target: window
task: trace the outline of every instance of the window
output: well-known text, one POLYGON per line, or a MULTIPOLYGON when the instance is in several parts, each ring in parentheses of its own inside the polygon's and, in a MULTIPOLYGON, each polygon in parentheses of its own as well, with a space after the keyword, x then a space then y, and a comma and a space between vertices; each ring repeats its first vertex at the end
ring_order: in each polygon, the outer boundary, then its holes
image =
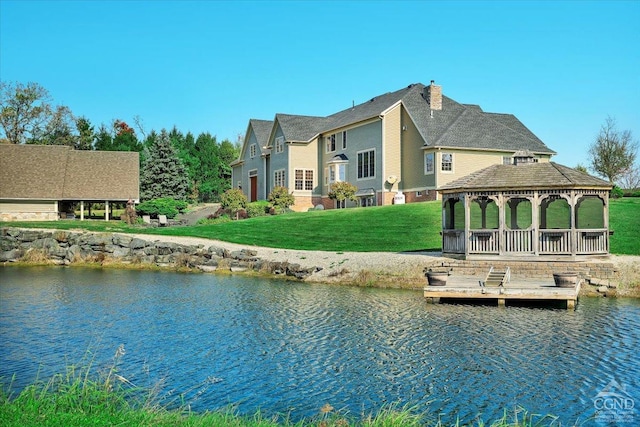
POLYGON ((342 134, 342 148, 344 151, 347 147, 347 131, 343 131, 342 134))
POLYGON ((358 172, 357 177, 358 179, 371 178, 375 177, 375 150, 366 151, 357 153, 358 157, 358 172))
POLYGON ((328 179, 327 184, 331 184, 335 182, 341 182, 346 181, 346 163, 340 163, 338 164, 331 164, 328 168, 328 179))
POLYGON ((276 170, 274 173, 274 187, 280 186, 281 187, 286 187, 285 182, 285 171, 286 170, 282 169, 280 170, 276 170))
POLYGON ((250 149, 250 157, 253 158, 256 156, 257 147, 256 144, 251 144, 250 149))
POLYGON ((284 138, 282 137, 277 137, 275 141, 275 152, 278 153, 282 153, 284 150, 284 138))
POLYGON ((503 160, 502 164, 505 165, 511 165, 512 163, 513 158, 509 156, 503 156, 503 160))
POLYGON ((425 153, 424 158, 424 171, 425 175, 434 173, 434 153, 425 153))
POLYGON ((423 192, 421 191, 416 191, 416 197, 421 197, 423 196, 423 192))
POLYGON ((452 172, 453 170, 453 155, 450 153, 442 153, 441 156, 441 170, 444 172, 452 172))
POLYGON ((337 135, 333 134, 327 137, 326 138, 326 151, 327 153, 336 151, 336 136, 337 135))
POLYGON ((295 169, 295 190, 305 190, 309 191, 313 190, 313 174, 314 176, 313 170, 309 169, 295 169))

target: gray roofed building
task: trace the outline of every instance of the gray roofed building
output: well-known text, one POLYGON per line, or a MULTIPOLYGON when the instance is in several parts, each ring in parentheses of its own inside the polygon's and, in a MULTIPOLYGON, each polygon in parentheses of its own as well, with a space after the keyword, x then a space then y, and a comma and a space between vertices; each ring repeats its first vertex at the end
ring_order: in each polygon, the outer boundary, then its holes
MULTIPOLYGON (((244 146, 241 156, 233 165, 233 181, 247 193, 266 196, 276 183, 292 189, 297 201, 294 209, 303 210, 321 203, 329 209, 333 202, 327 198, 330 185, 336 180, 345 180, 363 188, 376 189, 375 204, 381 205, 393 203, 395 193, 404 192, 407 202, 432 200, 438 197, 437 188, 472 172, 494 164, 512 163, 515 152, 526 150, 541 163, 547 162, 555 153, 512 114, 484 112, 479 105, 460 103, 442 94, 442 88, 432 81, 428 86, 418 83, 374 97, 368 100, 325 117, 276 113, 272 122, 264 162, 259 164, 248 158, 244 146), (345 162, 336 163, 337 156, 344 156, 345 162), (259 185, 260 192, 251 191, 254 185, 259 185)), ((249 137, 251 132, 258 135, 258 127, 268 122, 251 119, 245 146, 257 143, 249 137)))
POLYGON ((267 148, 266 148, 273 125, 274 121, 268 120, 250 119, 250 123, 256 135, 257 140, 261 150, 266 153, 267 148))
POLYGON ((139 199, 139 156, 138 152, 81 151, 65 146, 1 144, 0 149, 0 215, 4 220, 17 219, 56 219, 58 214, 58 202, 71 202, 84 201, 103 202, 107 201, 120 202, 139 199))

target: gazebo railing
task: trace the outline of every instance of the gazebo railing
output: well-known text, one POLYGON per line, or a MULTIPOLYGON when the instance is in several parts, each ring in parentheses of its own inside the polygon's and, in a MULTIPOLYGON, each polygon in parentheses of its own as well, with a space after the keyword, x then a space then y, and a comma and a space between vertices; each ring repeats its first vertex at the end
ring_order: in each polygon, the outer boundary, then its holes
POLYGON ((469 236, 469 253, 480 253, 484 254, 495 253, 499 253, 500 247, 499 230, 495 229, 479 229, 477 230, 471 230, 469 236))
POLYGON ((443 252, 450 253, 465 253, 465 235, 464 230, 447 229, 449 230, 443 230, 442 234, 443 240, 443 252))
POLYGON ((534 253, 534 242, 538 238, 538 254, 547 255, 572 255, 572 242, 575 237, 577 247, 575 253, 579 255, 596 254, 608 254, 608 229, 602 229, 580 229, 572 231, 568 229, 548 229, 536 230, 532 229, 514 230, 506 230, 502 233, 497 229, 484 229, 470 230, 467 242, 464 231, 455 229, 443 230, 442 235, 443 252, 461 254, 465 253, 468 245, 468 254, 519 254, 534 253), (501 249, 501 239, 504 239, 504 247, 501 249))
POLYGON ((515 230, 505 230, 505 252, 510 253, 533 253, 534 230, 530 229, 521 229, 515 230))
POLYGON ((608 253, 608 229, 579 229, 576 231, 577 235, 577 254, 604 254, 608 253))
POLYGON ((539 253, 544 254, 571 254, 571 229, 544 229, 539 231, 539 253))

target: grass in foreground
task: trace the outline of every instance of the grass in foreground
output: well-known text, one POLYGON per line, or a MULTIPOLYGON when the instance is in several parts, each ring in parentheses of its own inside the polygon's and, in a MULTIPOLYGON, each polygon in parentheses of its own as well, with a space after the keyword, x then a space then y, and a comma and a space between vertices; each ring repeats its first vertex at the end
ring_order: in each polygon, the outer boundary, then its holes
POLYGON ((3 427, 58 426, 72 427, 97 426, 184 426, 197 427, 204 426, 263 427, 342 427, 357 426, 376 427, 417 426, 438 427, 451 426, 528 427, 561 426, 556 417, 533 415, 519 408, 511 414, 505 412, 503 417, 490 423, 478 420, 470 424, 446 423, 436 417, 416 414, 412 408, 406 407, 387 406, 376 413, 356 418, 342 414, 326 403, 320 410, 317 416, 294 422, 286 416, 266 416, 259 412, 249 416, 240 415, 232 408, 210 412, 194 413, 184 407, 169 409, 158 404, 153 391, 138 389, 117 373, 116 364, 119 357, 119 348, 112 368, 98 380, 90 378, 90 368, 78 370, 70 366, 65 374, 56 375, 46 382, 36 382, 14 397, 3 386, 0 392, 0 423, 3 427))
MULTIPOLYGON (((161 228, 145 228, 137 226, 128 226, 120 221, 86 221, 24 222, 0 223, 0 226, 8 226, 56 229, 84 229, 88 231, 157 234, 210 238, 242 244, 288 249, 371 252, 395 252, 425 250, 430 251, 441 251, 441 202, 436 201, 402 205, 295 213, 208 225, 161 228)), ((626 198, 610 201, 610 229, 615 232, 610 241, 611 253, 617 254, 640 255, 640 229, 637 225, 637 219, 640 215, 640 198, 626 198)))

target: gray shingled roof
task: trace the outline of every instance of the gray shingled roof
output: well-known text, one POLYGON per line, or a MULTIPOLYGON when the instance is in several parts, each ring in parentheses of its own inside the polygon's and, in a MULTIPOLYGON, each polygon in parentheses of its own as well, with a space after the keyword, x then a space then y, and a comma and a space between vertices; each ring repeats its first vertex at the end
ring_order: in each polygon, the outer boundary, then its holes
POLYGON ((308 142, 318 135, 321 131, 327 127, 328 119, 324 117, 312 116, 291 115, 278 113, 276 116, 276 120, 280 125, 286 141, 291 142, 308 142))
POLYGON ((613 185, 608 182, 579 171, 575 169, 552 162, 544 162, 516 165, 493 165, 439 187, 438 191, 445 193, 461 191, 495 190, 540 189, 569 189, 573 188, 594 189, 611 189, 613 185))
POLYGON ((101 200, 122 201, 139 198, 139 154, 135 152, 88 151, 77 151, 65 146, 29 145, 0 144, 0 199, 80 200, 101 200))
POLYGON ((268 142, 269 138, 274 122, 270 120, 251 119, 250 122, 261 150, 263 152, 268 151, 265 148, 268 142))
POLYGON ((376 117, 395 104, 401 101, 425 142, 425 147, 440 147, 468 149, 493 149, 511 151, 527 149, 537 154, 556 154, 551 150, 512 114, 486 113, 476 104, 461 104, 443 95, 442 110, 434 110, 432 118, 430 107, 422 95, 426 86, 417 82, 397 91, 377 96, 370 100, 325 117, 277 114, 276 119, 280 124, 287 141, 298 142, 308 142, 320 133, 328 133, 335 129, 376 117))

